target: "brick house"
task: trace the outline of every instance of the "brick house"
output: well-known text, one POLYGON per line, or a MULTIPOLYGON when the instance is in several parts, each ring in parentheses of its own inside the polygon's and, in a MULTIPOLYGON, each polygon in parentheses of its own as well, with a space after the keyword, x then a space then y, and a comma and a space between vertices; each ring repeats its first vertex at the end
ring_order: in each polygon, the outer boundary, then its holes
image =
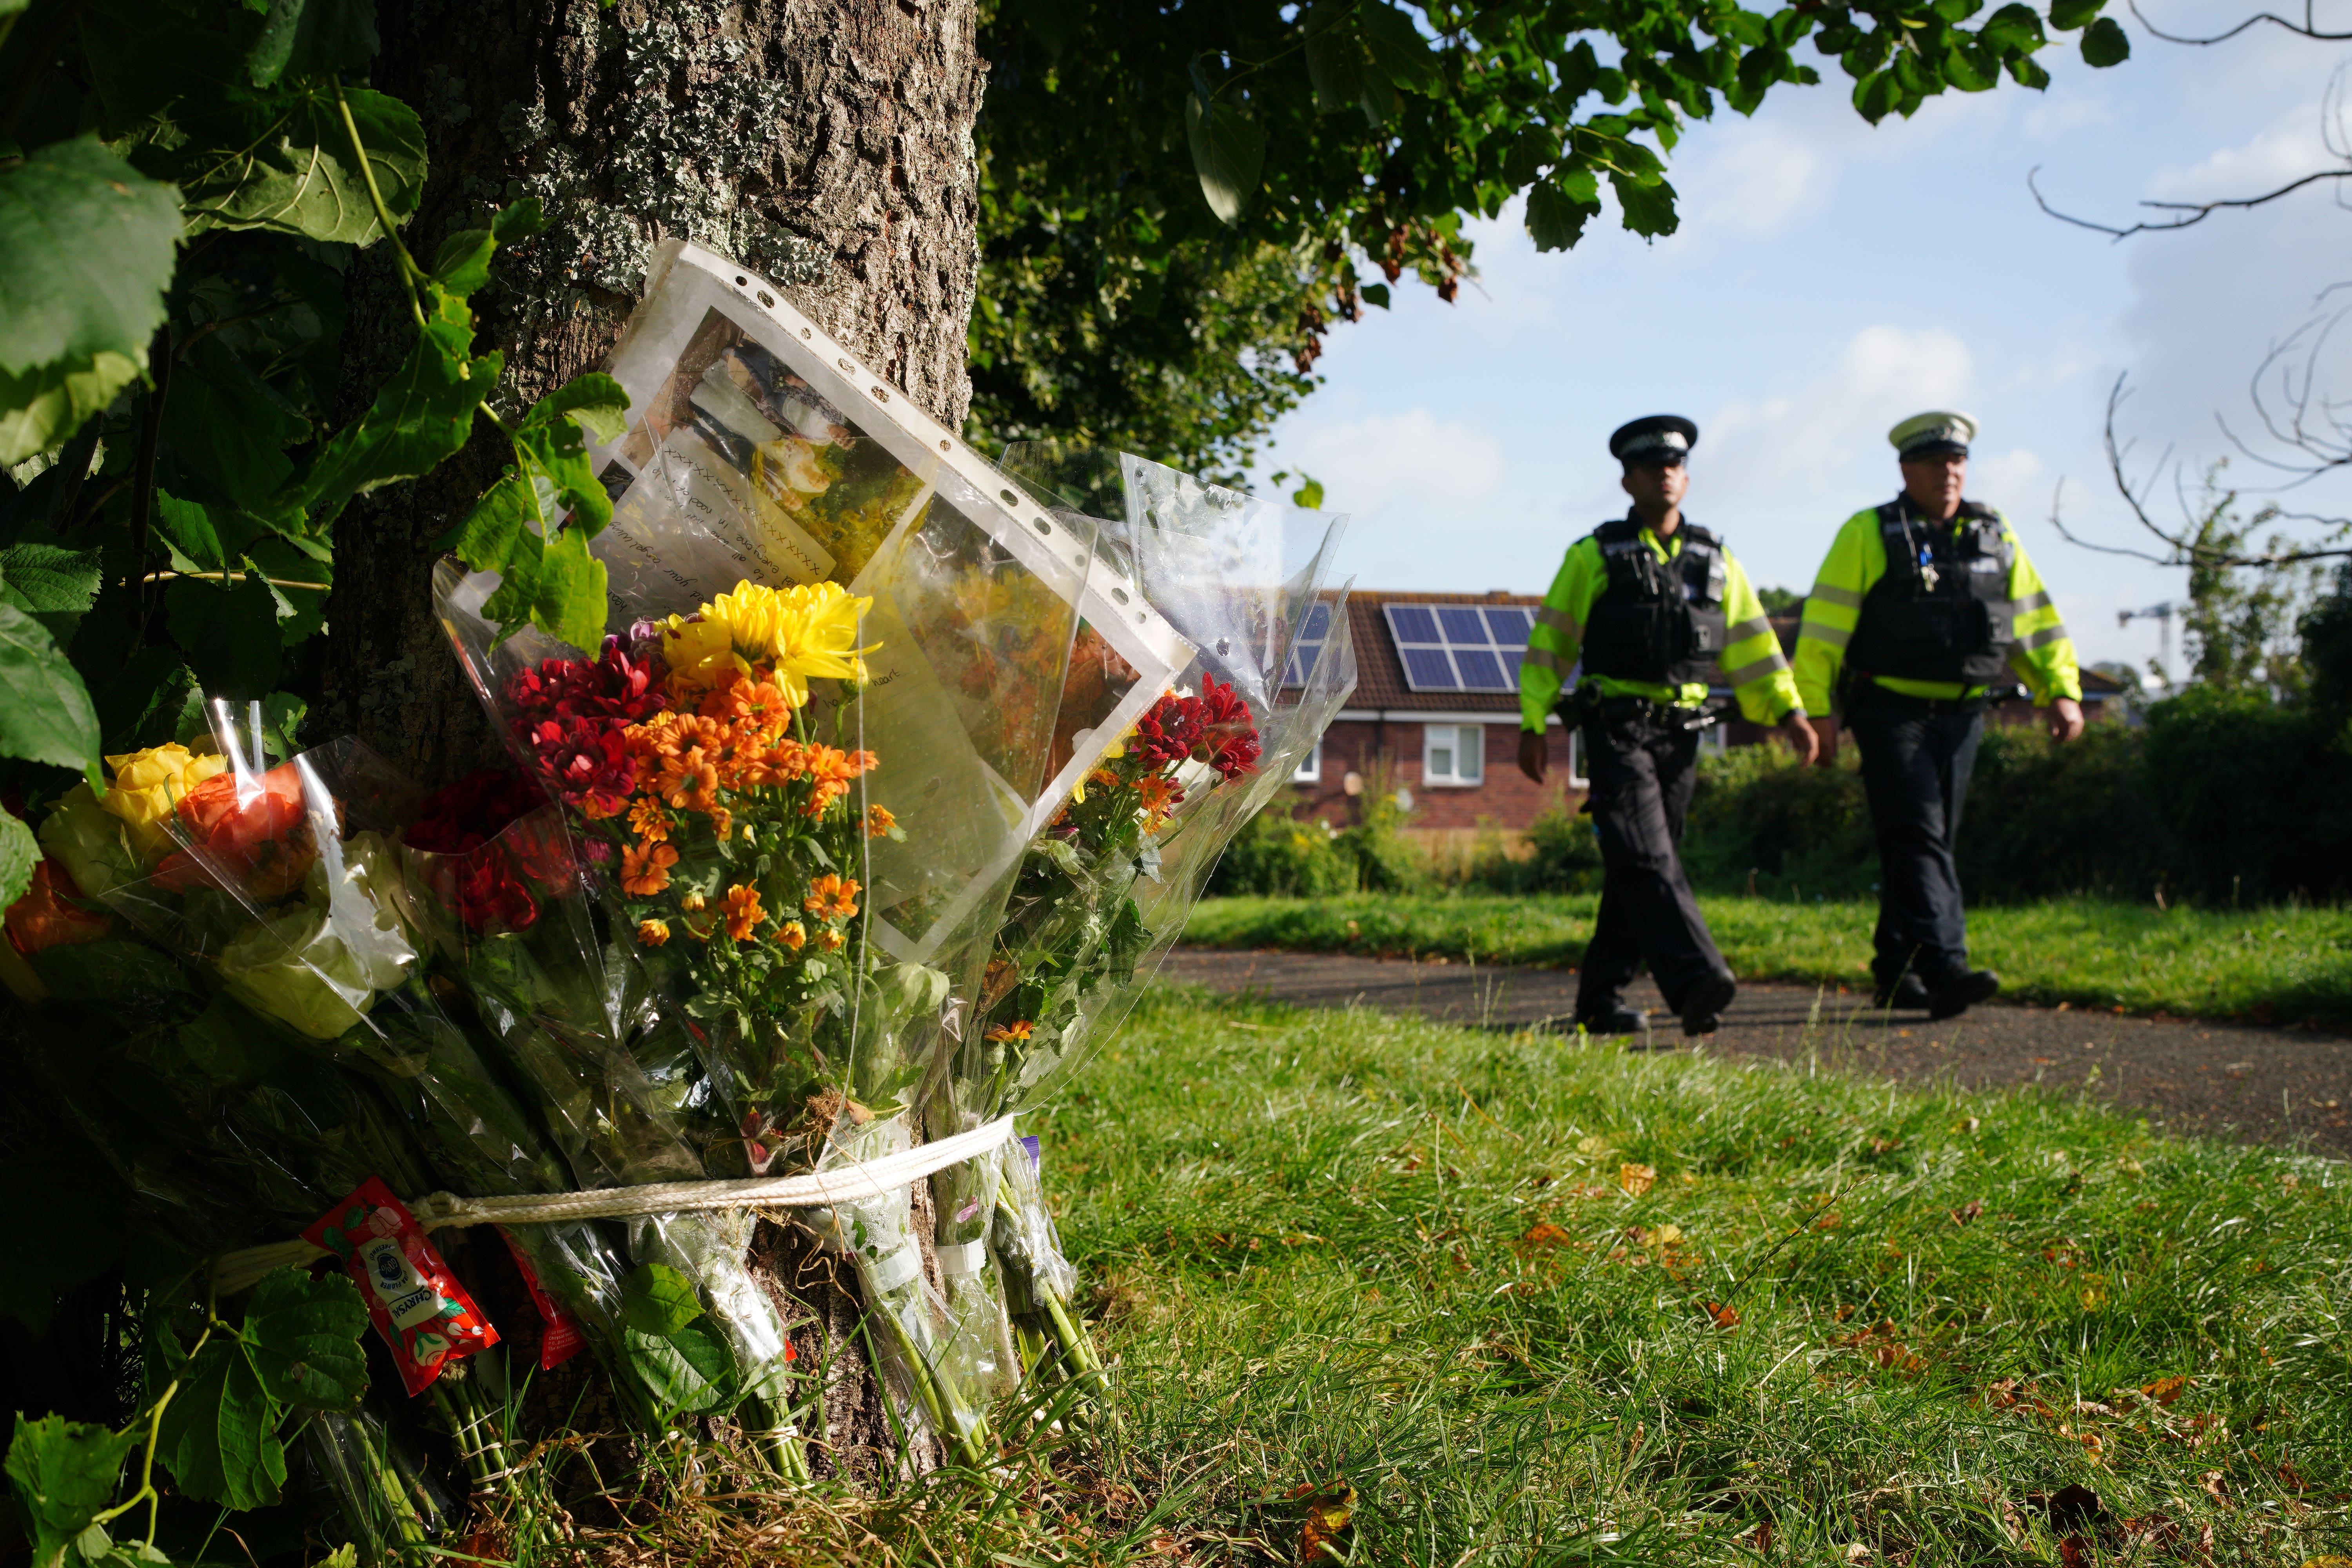
MULTIPOLYGON (((1538 787, 1517 770, 1517 670, 1539 597, 1498 591, 1479 595, 1357 591, 1347 606, 1359 679, 1354 693, 1299 769, 1291 786, 1293 816, 1343 826, 1356 820, 1355 797, 1371 786, 1385 758, 1389 787, 1409 791, 1416 832, 1457 834, 1488 825, 1509 833, 1523 829, 1565 789, 1571 803, 1580 800, 1585 784, 1576 742, 1551 719, 1551 781, 1538 787)), ((1771 732, 1736 720, 1715 728, 1703 743, 1717 748, 1762 742, 1771 732)), ((2096 721, 2123 689, 2087 669, 2084 672, 2085 716, 2096 721)), ((1995 722, 2033 722, 2034 711, 2021 698, 1995 706, 1995 722)), ((1328 626, 1328 611, 1313 611, 1301 642, 1318 647, 1328 626)), ((1784 650, 1792 647, 1798 621, 1792 616, 1774 619, 1784 650)))

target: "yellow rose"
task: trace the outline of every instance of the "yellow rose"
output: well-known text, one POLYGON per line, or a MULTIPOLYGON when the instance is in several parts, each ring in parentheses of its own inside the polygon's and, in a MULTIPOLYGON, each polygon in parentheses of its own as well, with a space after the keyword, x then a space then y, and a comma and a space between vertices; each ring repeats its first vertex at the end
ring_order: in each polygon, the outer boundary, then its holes
POLYGON ((670 670, 668 685, 674 697, 697 693, 716 688, 732 672, 749 675, 749 665, 734 653, 728 626, 713 621, 688 622, 674 615, 663 626, 663 657, 670 670))
POLYGON ((127 826, 131 846, 142 862, 153 863, 170 850, 172 839, 163 826, 187 791, 227 768, 227 760, 218 756, 195 756, 177 742, 139 752, 107 758, 114 778, 99 804, 127 826))

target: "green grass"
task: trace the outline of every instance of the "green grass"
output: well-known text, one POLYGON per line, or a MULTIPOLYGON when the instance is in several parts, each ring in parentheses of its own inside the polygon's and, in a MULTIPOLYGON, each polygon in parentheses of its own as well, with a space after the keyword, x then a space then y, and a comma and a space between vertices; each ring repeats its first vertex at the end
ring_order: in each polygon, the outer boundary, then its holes
MULTIPOLYGON (((2295 907, 2223 910, 2071 900, 1969 911, 1971 958, 2001 973, 2007 995, 2024 1001, 2283 1022, 2352 1020, 2352 909, 2295 907)), ((1312 900, 1243 897, 1202 900, 1187 927, 1186 941, 1213 946, 1285 948, 1391 956, 1423 954, 1513 963, 1571 966, 1580 961, 1598 900, 1595 895, 1363 895, 1312 900)), ((1735 897, 1702 897, 1701 906, 1727 960, 1743 977, 1866 986, 1874 905, 1862 902, 1791 903, 1735 897)))
POLYGON ((1356 1495, 1345 1560, 1444 1568, 1570 1563, 1817 1563, 1937 1564, 2060 1563, 2047 1503, 2068 1487, 2088 1488, 2105 1510, 2085 1563, 2171 1560, 2293 1564, 2352 1548, 2352 1172, 2284 1151, 2155 1137, 2137 1119, 2035 1089, 1979 1094, 1895 1089, 1830 1070, 1502 1037, 1365 1011, 1300 1012, 1181 990, 1150 996, 1078 1087, 1039 1116, 1047 1180, 1115 1369, 1122 1428, 1038 1497, 1061 1544, 1018 1560, 1297 1563, 1306 1499, 1356 1495))

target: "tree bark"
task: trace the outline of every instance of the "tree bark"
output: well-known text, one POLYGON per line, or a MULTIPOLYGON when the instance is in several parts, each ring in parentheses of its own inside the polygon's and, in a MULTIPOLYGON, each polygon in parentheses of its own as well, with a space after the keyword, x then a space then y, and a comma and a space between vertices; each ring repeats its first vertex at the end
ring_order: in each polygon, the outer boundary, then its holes
MULTIPOLYGON (((708 246, 784 287, 795 303, 952 429, 970 404, 964 350, 978 257, 976 171, 971 133, 986 69, 974 53, 975 0, 385 0, 376 84, 416 108, 426 128, 432 172, 405 243, 427 267, 442 238, 527 195, 541 199, 550 229, 499 261, 492 289, 476 296, 481 341, 507 356, 497 406, 516 412, 604 356, 636 300, 650 247, 674 235, 708 246)), ((318 736, 353 732, 428 785, 499 759, 500 751, 430 612, 434 546, 498 474, 503 445, 486 423, 467 450, 422 480, 362 500, 340 521, 318 736)), ((856 1307, 798 1237, 766 1227, 757 1249, 772 1284, 793 1301, 802 1352, 826 1369, 825 1436, 817 1464, 874 1474, 889 1429, 855 1332, 856 1307)), ((384 246, 365 252, 351 276, 344 412, 356 413, 408 346, 413 328, 384 246)))

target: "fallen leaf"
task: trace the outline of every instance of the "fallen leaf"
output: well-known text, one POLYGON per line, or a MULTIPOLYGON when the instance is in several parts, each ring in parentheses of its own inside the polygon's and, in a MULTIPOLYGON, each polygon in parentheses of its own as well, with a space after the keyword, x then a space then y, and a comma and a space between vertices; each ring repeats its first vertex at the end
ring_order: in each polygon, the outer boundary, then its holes
POLYGON ((1842 1560, 1849 1563, 1866 1563, 1872 1560, 1873 1554, 1871 1548, 1863 1542, 1853 1542, 1845 1547, 1842 1555, 1842 1560))
POLYGON ((1843 1224, 1843 1216, 1839 1211, 1830 1210, 1814 1221, 1812 1228, 1819 1230, 1830 1230, 1840 1228, 1843 1224))
POLYGON ((2168 1406, 2176 1401, 2184 1390, 2192 1384, 2193 1379, 2183 1375, 2176 1375, 2160 1379, 2142 1386, 2139 1393, 2160 1406, 2168 1406))
POLYGON ((2097 1493, 2085 1486, 2074 1484, 2062 1489, 2049 1499, 2046 1507, 2053 1532, 2062 1534, 2074 1534, 2095 1524, 2104 1516, 2104 1505, 2097 1493))
POLYGON ((1554 1249, 1570 1247, 1572 1240, 1570 1235, 1562 1227, 1549 1222, 1539 1222, 1525 1233, 1514 1246, 1524 1254, 1545 1249, 1554 1249))
POLYGON ((1668 1224, 1656 1229, 1650 1237, 1651 1244, 1659 1247, 1671 1247, 1683 1242, 1684 1234, 1677 1225, 1668 1224))
POLYGON ((1645 1164, 1622 1163, 1618 1175, 1619 1185, 1630 1195, 1638 1196, 1647 1193, 1655 1184, 1657 1173, 1654 1167, 1645 1164))
POLYGON ((2059 1541, 2059 1558, 2061 1568, 2088 1568, 2091 1560, 2087 1550, 2079 1537, 2068 1534, 2059 1541))
POLYGON ((1967 1226, 1982 1215, 1984 1205, 1980 1199, 1971 1199, 1965 1205, 1949 1211, 1952 1222, 1958 1226, 1967 1226))
POLYGON ((1357 1492, 1350 1486, 1335 1494, 1315 1497, 1307 1503, 1297 1561, 1305 1568, 1327 1560, 1339 1560, 1342 1554, 1329 1543, 1349 1526, 1357 1492))
POLYGON ((1741 1321, 1740 1314, 1735 1307, 1707 1300, 1705 1304, 1705 1310, 1717 1328, 1726 1330, 1735 1329, 1741 1321))
POLYGON ((1629 1442, 1627 1451, 1629 1459, 1639 1451, 1645 1439, 1645 1426, 1638 1421, 1629 1442))
POLYGON ((1873 1140, 1869 1147, 1873 1153, 1881 1154, 1892 1152, 1902 1146, 1902 1139, 1880 1137, 1873 1140))
POLYGON ((1579 1141, 1577 1146, 1578 1152, 1588 1154, 1595 1154, 1604 1152, 1608 1147, 1607 1141, 1596 1135, 1588 1135, 1579 1141))
POLYGON ((2226 1506, 2229 1500, 2224 1483, 2224 1472, 2218 1468, 2201 1474, 2199 1478, 2200 1487, 2217 1501, 2226 1506))
POLYGON ((2329 1554, 2305 1560, 2300 1568, 2352 1568, 2352 1558, 2336 1554, 2329 1554))
POLYGON ((1769 1555, 1774 1532, 1772 1521, 1767 1521, 1759 1522, 1744 1539, 1749 1548, 1760 1556, 1769 1555))

